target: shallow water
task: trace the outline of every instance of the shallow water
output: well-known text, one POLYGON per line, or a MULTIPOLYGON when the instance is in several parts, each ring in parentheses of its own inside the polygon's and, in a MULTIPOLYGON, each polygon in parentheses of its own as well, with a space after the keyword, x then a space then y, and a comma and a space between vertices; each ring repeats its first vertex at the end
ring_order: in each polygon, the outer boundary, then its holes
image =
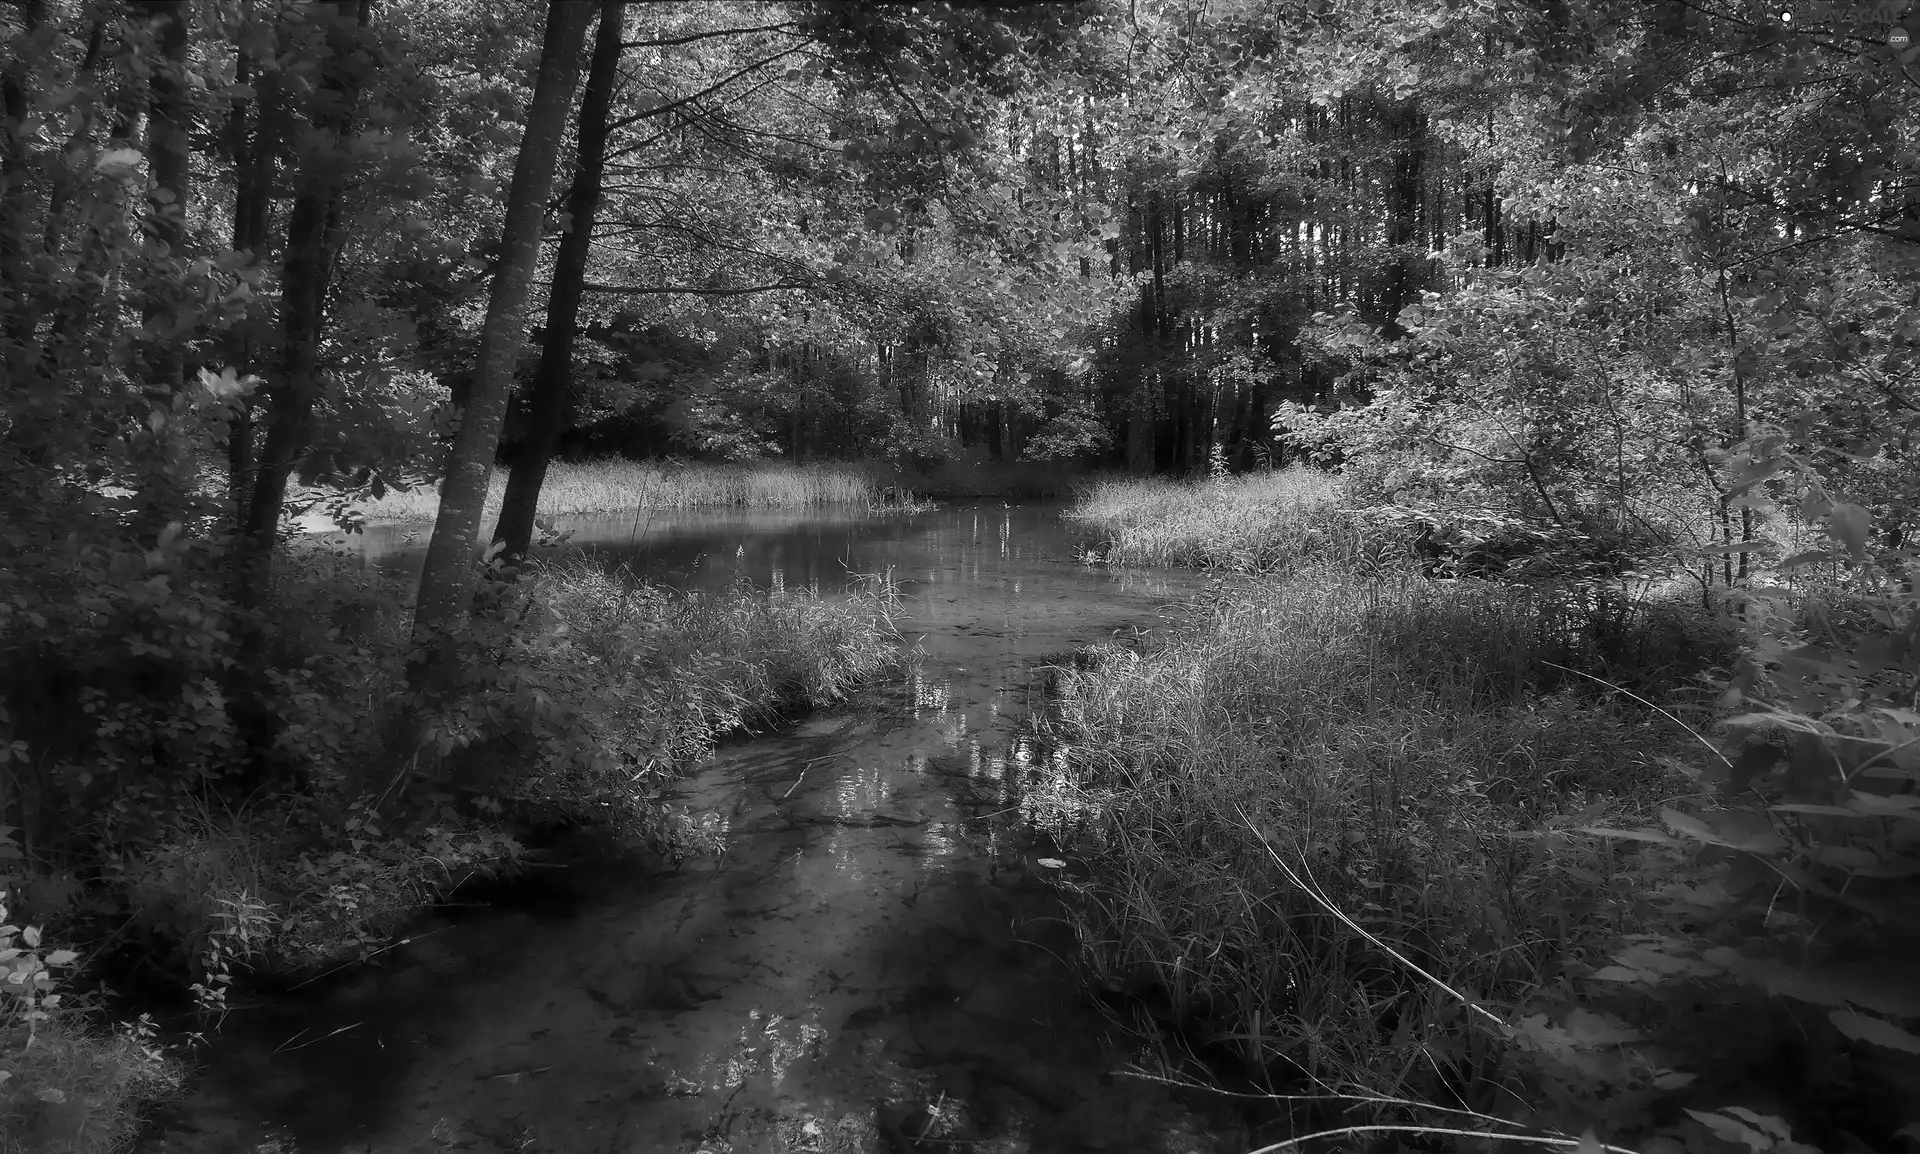
MULTIPOLYGON (((902 633, 912 647, 905 676, 791 728, 727 745, 684 783, 684 802, 724 836, 724 854, 653 874, 630 862, 577 867, 566 876, 567 899, 433 923, 325 999, 246 1009, 207 1052, 208 1069, 180 1122, 153 1150, 662 1152, 669 1151, 1199 1151, 1231 1148, 1156 1083, 1120 1076, 1125 1044, 1060 958, 1071 949, 1052 884, 1059 875, 1044 830, 1072 806, 1052 751, 1030 731, 1043 663, 1118 633, 1164 627, 1199 582, 1190 576, 1116 574, 1075 564, 1072 532, 1050 508, 990 505, 879 519, 756 513, 598 520, 575 537, 612 563, 691 588, 737 579, 842 588, 857 574, 890 571, 903 592, 902 633), (910 1141, 930 1121, 938 1141, 910 1141)), ((374 564, 406 565, 407 542, 369 539, 374 564)))

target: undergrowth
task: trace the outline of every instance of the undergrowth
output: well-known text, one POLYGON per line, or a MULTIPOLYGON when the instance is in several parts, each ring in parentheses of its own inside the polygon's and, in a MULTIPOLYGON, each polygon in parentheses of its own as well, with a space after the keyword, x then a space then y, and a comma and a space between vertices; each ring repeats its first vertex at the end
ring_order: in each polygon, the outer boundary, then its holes
POLYGON ((1230 1083, 1286 1107, 1297 1127, 1330 1139, 1396 1133, 1435 1149, 1487 1149, 1483 1134, 1570 1149, 1603 1140, 1640 1150, 1804 1154, 1920 1143, 1920 979, 1914 881, 1920 875, 1918 570, 1909 554, 1869 541, 1861 518, 1802 470, 1807 516, 1828 515, 1837 578, 1814 592, 1775 584, 1682 603, 1642 572, 1650 543, 1601 529, 1528 534, 1501 523, 1463 547, 1421 518, 1475 510, 1368 508, 1336 515, 1329 481, 1219 478, 1194 486, 1114 484, 1084 496, 1078 513, 1108 532, 1106 556, 1124 562, 1209 564, 1255 574, 1222 581, 1186 629, 1143 650, 1106 646, 1060 677, 1056 721, 1092 817, 1072 840, 1088 869, 1067 887, 1089 971, 1163 1041, 1167 1067, 1139 1074, 1230 1083))
MULTIPOLYGON (((831 702, 896 659, 892 586, 879 580, 848 598, 738 585, 709 592, 676 592, 566 556, 490 584, 455 650, 463 664, 458 687, 426 712, 426 737, 448 771, 399 795, 384 772, 384 726, 406 686, 408 604, 401 586, 342 557, 308 550, 285 555, 266 634, 268 683, 257 688, 272 746, 249 758, 203 653, 189 642, 159 645, 107 623, 58 652, 16 629, 9 644, 33 647, 46 688, 11 677, 5 684, 8 730, 0 802, 23 828, 0 827, 0 881, 37 920, 87 947, 120 985, 189 993, 210 1026, 225 1012, 229 987, 248 970, 312 974, 378 951, 424 908, 469 880, 516 867, 528 831, 589 824, 657 852, 678 855, 712 847, 665 796, 677 775, 730 731, 831 702), (71 702, 53 692, 112 664, 117 645, 145 645, 146 670, 103 711, 96 693, 71 702)), ((144 1094, 143 1041, 88 1030, 84 1014, 49 1016, 31 1047, 1 1034, 0 1074, 0 1150, 68 1149, 48 1134, 117 1132, 120 1097, 144 1094)), ((189 636, 224 636, 225 622, 195 617, 189 636)), ((0 941, 0 960, 27 957, 0 941)))
MULTIPOLYGON (((1283 583, 1249 579, 1223 587, 1182 635, 1147 651, 1102 647, 1090 666, 1061 675, 1056 721, 1101 815, 1078 843, 1091 877, 1074 895, 1087 959, 1102 985, 1137 996, 1180 1030, 1203 1062, 1226 1063, 1269 1086, 1510 1110, 1521 1078, 1461 1006, 1353 931, 1327 904, 1379 933, 1444 982, 1505 1011, 1532 1004, 1639 925, 1633 895, 1616 887, 1607 847, 1551 852, 1533 834, 1572 821, 1650 819, 1661 798, 1688 788, 1673 759, 1685 738, 1664 719, 1600 693, 1562 669, 1606 666, 1580 626, 1579 605, 1536 592, 1491 586, 1437 587, 1409 574, 1371 581, 1334 567, 1310 566, 1283 583)), ((1679 648, 1712 637, 1678 609, 1649 610, 1623 646, 1679 648)))

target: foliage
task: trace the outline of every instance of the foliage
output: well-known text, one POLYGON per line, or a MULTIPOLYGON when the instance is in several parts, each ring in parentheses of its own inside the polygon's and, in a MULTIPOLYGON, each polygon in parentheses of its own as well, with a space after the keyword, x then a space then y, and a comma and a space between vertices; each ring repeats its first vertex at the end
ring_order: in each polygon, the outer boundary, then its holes
MULTIPOLYGON (((109 1034, 90 1030, 61 992, 79 956, 72 950, 49 948, 39 926, 0 925, 0 1091, 0 1151, 13 1154, 110 1154, 123 1148, 137 1126, 136 1108, 177 1088, 179 1071, 157 1048, 150 1023, 143 1019, 109 1034)), ((0 923, 8 917, 5 902, 0 901, 0 923)))
MULTIPOLYGON (((1188 627, 1141 652, 1110 645, 1059 680, 1058 724, 1094 816, 1073 847, 1088 869, 1070 892, 1089 966, 1111 989, 1130 995, 1173 1030, 1170 1058, 1188 1070, 1344 1106, 1381 1119, 1433 1117, 1408 1108, 1421 1100, 1503 1115, 1536 1093, 1534 1068, 1446 991, 1468 991, 1475 1004, 1514 1021, 1642 924, 1604 845, 1550 851, 1530 834, 1598 818, 1648 816, 1683 779, 1672 764, 1685 735, 1560 670, 1604 665, 1608 657, 1554 598, 1520 588, 1424 582, 1407 567, 1373 580, 1329 564, 1305 564, 1284 577, 1223 584, 1188 627)), ((1670 645, 1676 665, 1711 660, 1714 634, 1682 606, 1647 606, 1618 646, 1627 654, 1670 645)), ((1608 1042, 1578 1019, 1570 1047, 1584 1053, 1608 1042)))

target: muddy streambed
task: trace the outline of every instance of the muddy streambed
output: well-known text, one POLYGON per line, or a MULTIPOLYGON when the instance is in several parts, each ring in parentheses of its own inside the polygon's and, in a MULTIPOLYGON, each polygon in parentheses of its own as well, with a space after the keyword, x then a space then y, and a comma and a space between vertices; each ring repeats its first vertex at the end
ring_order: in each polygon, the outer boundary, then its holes
MULTIPOLYGON (((693 588, 738 579, 844 589, 854 574, 890 572, 901 587, 909 661, 903 676, 786 730, 728 744, 683 783, 683 802, 724 840, 725 852, 666 871, 611 861, 571 868, 551 899, 434 922, 324 997, 246 1008, 202 1054, 207 1067, 175 1128, 148 1150, 291 1152, 541 1151, 606 1154, 694 1151, 1207 1151, 1232 1149, 1242 1136, 1214 1133, 1161 1085, 1112 1073, 1128 1060, 1124 1042, 1061 961, 1072 946, 1047 876, 1053 861, 1044 830, 1072 800, 1058 785, 1058 756, 1030 733, 1044 662, 1116 634, 1165 626, 1199 583, 1189 575, 1105 573, 1073 562, 1075 535, 1052 508, 987 505, 886 518, 738 514, 595 518, 573 540, 654 578, 693 588), (931 1120, 936 1140, 912 1141, 931 1120)), ((415 544, 393 533, 368 540, 372 563, 405 565, 415 544)))

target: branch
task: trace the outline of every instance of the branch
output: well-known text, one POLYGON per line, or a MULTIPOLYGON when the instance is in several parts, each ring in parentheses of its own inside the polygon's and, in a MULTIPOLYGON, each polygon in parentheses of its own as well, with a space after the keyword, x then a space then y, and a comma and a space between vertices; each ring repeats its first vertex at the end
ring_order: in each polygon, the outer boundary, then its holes
POLYGON ((799 26, 797 22, 785 22, 771 25, 732 28, 692 34, 672 38, 626 42, 621 45, 621 50, 674 46, 706 39, 763 32, 785 31, 799 26))
MULTIPOLYGON (((618 286, 587 282, 581 285, 582 291, 618 295, 663 295, 734 296, 789 289, 807 289, 815 287, 811 282, 779 282, 765 285, 731 288, 717 288, 686 286, 618 286)), ((551 282, 545 282, 543 287, 550 287, 551 282)))
POLYGON ((658 116, 708 96, 736 80, 804 49, 807 45, 803 44, 788 49, 749 65, 727 76, 704 89, 677 100, 620 118, 608 126, 610 132, 625 129, 643 120, 658 116))

